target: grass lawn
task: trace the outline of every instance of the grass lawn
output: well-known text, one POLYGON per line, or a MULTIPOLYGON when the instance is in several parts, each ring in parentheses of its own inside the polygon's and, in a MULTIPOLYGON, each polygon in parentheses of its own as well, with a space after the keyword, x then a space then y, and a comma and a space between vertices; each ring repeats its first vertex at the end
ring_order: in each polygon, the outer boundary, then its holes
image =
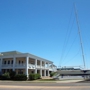
POLYGON ((51 79, 40 79, 37 81, 55 81, 57 80, 51 79))
POLYGON ((85 81, 90 81, 90 79, 86 79, 85 81))

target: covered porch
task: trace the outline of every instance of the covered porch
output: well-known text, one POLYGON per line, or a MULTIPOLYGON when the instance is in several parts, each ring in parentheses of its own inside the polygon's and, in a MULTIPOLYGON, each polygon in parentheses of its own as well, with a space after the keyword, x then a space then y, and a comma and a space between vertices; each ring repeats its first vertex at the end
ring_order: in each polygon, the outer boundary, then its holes
MULTIPOLYGON (((45 69, 27 69, 29 70, 23 69, 15 69, 16 74, 26 74, 28 70, 28 75, 31 74, 36 74, 34 73, 39 74, 41 75, 41 77, 45 77, 50 76, 49 73, 50 75, 50 71, 45 69)), ((7 73, 8 71, 8 73, 14 70, 12 69, 2 69, 2 74, 7 73)))

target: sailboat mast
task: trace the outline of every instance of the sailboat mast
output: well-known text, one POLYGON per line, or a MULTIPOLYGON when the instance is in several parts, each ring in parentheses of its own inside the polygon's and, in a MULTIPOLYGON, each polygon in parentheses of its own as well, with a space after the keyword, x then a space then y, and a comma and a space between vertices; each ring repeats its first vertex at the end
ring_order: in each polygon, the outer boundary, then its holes
POLYGON ((79 24, 77 12, 75 4, 74 3, 75 10, 75 14, 77 23, 79 36, 80 40, 80 42, 82 53, 83 60, 84 66, 84 70, 86 68, 85 64, 85 60, 83 47, 81 35, 79 24))

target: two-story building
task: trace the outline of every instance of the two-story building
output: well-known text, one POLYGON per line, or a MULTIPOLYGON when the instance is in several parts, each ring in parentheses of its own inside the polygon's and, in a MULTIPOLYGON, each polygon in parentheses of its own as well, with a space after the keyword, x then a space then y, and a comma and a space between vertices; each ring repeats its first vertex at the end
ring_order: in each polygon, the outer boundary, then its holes
POLYGON ((50 73, 57 70, 57 68, 54 64, 53 66, 53 62, 39 57, 31 54, 29 53, 23 53, 16 51, 11 51, 7 52, 1 52, 0 55, 0 73, 2 74, 6 72, 15 71, 17 75, 18 74, 26 74, 28 78, 28 75, 31 73, 38 73, 42 76, 40 77, 44 76, 47 77, 45 76, 49 76, 50 73))

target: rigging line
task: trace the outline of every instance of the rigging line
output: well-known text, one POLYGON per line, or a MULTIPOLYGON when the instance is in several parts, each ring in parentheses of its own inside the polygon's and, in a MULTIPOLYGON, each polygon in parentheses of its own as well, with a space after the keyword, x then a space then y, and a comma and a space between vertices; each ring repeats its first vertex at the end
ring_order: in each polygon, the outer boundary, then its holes
MULTIPOLYGON (((75 38, 69 50, 69 51, 67 52, 69 52, 71 48, 72 47, 74 42, 75 42, 76 36, 75 38)), ((68 43, 70 36, 71 32, 70 33, 69 31, 69 37, 68 35, 67 43, 68 43)), ((62 58, 64 59, 62 63, 63 63, 65 59, 68 54, 68 53, 67 53, 65 57, 62 58)), ((73 23, 71 29, 70 32, 72 29, 73 25, 73 23)), ((74 24, 75 17, 73 21, 74 24)), ((64 55, 65 55, 65 54, 64 53, 64 55)))
MULTIPOLYGON (((61 66, 62 61, 65 50, 65 46, 67 37, 65 37, 65 38, 62 50, 60 61, 59 65, 61 66)), ((72 14, 72 11, 69 19, 69 22, 66 34, 65 36, 67 36, 67 35, 69 28, 70 23, 72 14)), ((72 6, 72 10, 73 12, 73 8, 72 6)))
POLYGON ((76 40, 77 36, 76 36, 73 41, 73 42, 70 47, 64 59, 65 60, 69 53, 76 40))
MULTIPOLYGON (((70 36, 71 32, 73 26, 74 20, 73 21, 72 26, 70 30, 68 30, 67 39, 65 46, 64 45, 65 49, 67 47, 70 36)), ((63 51, 65 52, 66 49, 63 51)), ((64 54, 65 54, 66 53, 64 53, 64 54)))
POLYGON ((80 48, 77 53, 75 55, 75 56, 74 56, 65 63, 63 64, 66 64, 71 61, 73 61, 75 57, 80 53, 80 48))
MULTIPOLYGON (((74 17, 73 21, 72 26, 69 33, 68 37, 67 42, 69 41, 70 35, 72 31, 73 26, 75 19, 74 17)), ((72 44, 74 43, 75 39, 74 40, 72 44)), ((72 46, 71 44, 71 46, 70 49, 72 46)), ((75 38, 76 38, 76 37, 75 36, 75 38)), ((68 52, 69 52, 69 51, 68 50, 68 52)), ((65 57, 66 57, 66 56, 65 55, 65 57)))
POLYGON ((76 19, 77 23, 79 36, 80 40, 81 50, 82 50, 82 54, 84 66, 85 69, 85 60, 83 47, 82 42, 81 34, 79 25, 77 13, 76 6, 74 3, 75 11, 76 19))

